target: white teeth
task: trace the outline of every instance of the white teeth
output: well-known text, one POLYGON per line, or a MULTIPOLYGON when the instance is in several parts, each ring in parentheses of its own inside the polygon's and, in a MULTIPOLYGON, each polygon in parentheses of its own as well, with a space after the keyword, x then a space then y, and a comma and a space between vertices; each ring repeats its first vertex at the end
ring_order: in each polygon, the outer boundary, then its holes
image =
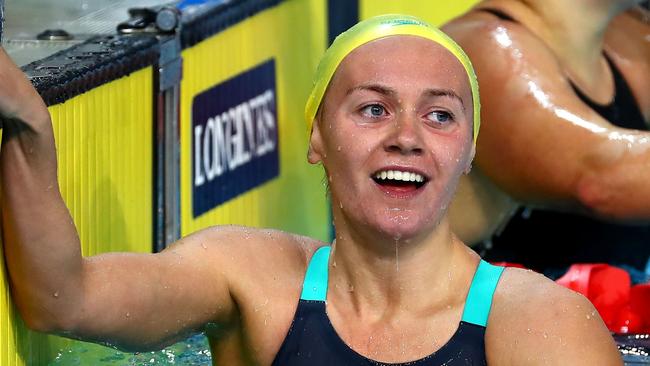
POLYGON ((420 182, 418 183, 424 182, 424 177, 416 173, 399 171, 395 170, 389 170, 387 171, 381 171, 376 173, 375 176, 376 179, 386 180, 386 179, 410 182, 420 182))

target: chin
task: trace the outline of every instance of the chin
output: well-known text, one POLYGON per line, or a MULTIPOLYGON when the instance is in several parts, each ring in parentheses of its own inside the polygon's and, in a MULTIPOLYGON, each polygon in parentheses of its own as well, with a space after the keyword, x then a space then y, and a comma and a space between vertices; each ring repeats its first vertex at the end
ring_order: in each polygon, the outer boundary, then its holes
POLYGON ((429 222, 425 222, 420 218, 412 218, 405 215, 394 215, 383 219, 379 226, 379 231, 387 237, 395 240, 396 241, 406 241, 415 239, 419 237, 425 236, 436 228, 429 222))

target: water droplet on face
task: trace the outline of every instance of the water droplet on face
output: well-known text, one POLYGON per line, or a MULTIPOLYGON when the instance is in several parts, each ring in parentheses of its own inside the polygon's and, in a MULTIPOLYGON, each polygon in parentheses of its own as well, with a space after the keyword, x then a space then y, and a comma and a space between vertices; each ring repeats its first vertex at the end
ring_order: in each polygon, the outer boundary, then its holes
POLYGON ((343 209, 343 205, 342 202, 339 202, 339 205, 341 209, 343 209))
POLYGON ((204 249, 207 249, 207 245, 206 247, 205 243, 201 243, 201 247, 204 249))
POLYGON ((339 152, 342 150, 341 146, 338 146, 337 148, 337 152, 338 150, 339 152))
POLYGON ((59 296, 59 292, 57 291, 53 293, 53 297, 56 298, 60 297, 59 296))
POLYGON ((127 312, 125 315, 126 318, 129 318, 130 316, 130 312, 127 312))

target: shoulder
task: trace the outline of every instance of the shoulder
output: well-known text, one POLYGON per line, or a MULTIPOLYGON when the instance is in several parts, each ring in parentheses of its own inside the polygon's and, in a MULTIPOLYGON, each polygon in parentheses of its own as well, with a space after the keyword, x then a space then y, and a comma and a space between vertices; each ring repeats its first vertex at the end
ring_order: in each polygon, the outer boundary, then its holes
POLYGON ((646 86, 650 80, 650 12, 641 8, 636 8, 620 15, 611 22, 605 35, 605 42, 604 46, 607 54, 614 62, 636 95, 637 99, 647 118, 650 118, 650 92, 646 86))
POLYGON ((500 70, 511 72, 517 72, 516 68, 528 65, 538 65, 555 70, 559 70, 559 65, 553 52, 543 41, 524 26, 515 22, 498 19, 490 15, 479 12, 473 12, 455 19, 443 26, 442 30, 458 43, 469 56, 478 73, 484 68, 489 66, 492 72, 500 70))
POLYGON ((216 275, 225 277, 235 291, 239 287, 247 288, 254 284, 263 285, 274 278, 283 278, 287 281, 296 280, 301 280, 309 260, 316 249, 327 244, 315 239, 273 229, 262 229, 239 226, 217 226, 204 229, 183 238, 166 249, 163 253, 170 255, 180 255, 194 258, 198 265, 202 264, 216 275))
POLYGON ((309 261, 316 250, 326 244, 318 240, 281 231, 237 226, 219 226, 202 230, 183 239, 166 251, 186 252, 187 257, 197 258, 204 271, 205 282, 210 286, 217 286, 221 277, 226 284, 236 310, 231 319, 231 327, 226 327, 211 336, 216 338, 231 339, 235 331, 245 331, 247 347, 257 350, 257 357, 263 363, 270 363, 277 352, 291 324, 302 288, 302 284, 309 261))
POLYGON ((619 59, 618 65, 624 67, 628 65, 638 67, 643 67, 647 74, 650 63, 650 12, 641 8, 635 8, 614 18, 609 25, 605 34, 605 47, 609 55, 619 59))
POLYGON ((531 271, 512 268, 508 268, 504 272, 495 293, 486 334, 486 351, 489 360, 496 364, 530 364, 613 365, 621 364, 620 357, 612 338, 592 304, 580 294, 564 288, 543 276, 531 271))
POLYGON ((299 254, 303 256, 307 256, 325 243, 315 239, 279 230, 232 225, 225 225, 221 226, 215 226, 200 230, 182 238, 168 247, 166 250, 177 250, 181 248, 188 248, 199 247, 209 253, 215 251, 228 251, 249 253, 260 251, 276 251, 283 252, 288 249, 289 254, 299 254))
POLYGON ((543 106, 549 103, 561 103, 573 111, 581 102, 577 97, 567 79, 557 56, 544 41, 521 24, 497 19, 488 15, 472 13, 454 20, 442 28, 467 54, 471 61, 477 75, 481 91, 482 117, 485 122, 483 131, 489 130, 496 122, 499 126, 498 132, 500 136, 502 123, 512 123, 517 126, 522 121, 518 116, 522 113, 535 112, 530 116, 544 120, 552 116, 543 106))

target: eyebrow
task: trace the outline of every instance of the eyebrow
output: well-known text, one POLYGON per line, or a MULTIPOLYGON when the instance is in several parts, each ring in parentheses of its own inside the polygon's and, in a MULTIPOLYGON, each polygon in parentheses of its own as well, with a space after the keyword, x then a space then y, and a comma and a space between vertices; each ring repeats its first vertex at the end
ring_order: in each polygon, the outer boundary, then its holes
POLYGON ((462 99, 459 95, 452 90, 448 89, 427 89, 426 91, 425 89, 425 94, 435 97, 449 97, 458 101, 460 104, 463 110, 465 110, 465 106, 462 99))
POLYGON ((384 95, 392 96, 398 93, 395 90, 389 87, 383 85, 377 84, 362 84, 351 88, 347 90, 346 95, 350 95, 352 93, 356 91, 372 91, 384 95))
MULTIPOLYGON (((362 84, 351 88, 347 90, 346 95, 348 95, 356 91, 372 91, 380 94, 389 96, 393 96, 397 94, 396 90, 386 86, 378 84, 362 84)), ((457 93, 452 90, 448 89, 439 89, 431 88, 425 90, 424 94, 428 96, 435 97, 448 97, 457 100, 460 104, 463 110, 465 110, 465 106, 462 99, 457 93)))

